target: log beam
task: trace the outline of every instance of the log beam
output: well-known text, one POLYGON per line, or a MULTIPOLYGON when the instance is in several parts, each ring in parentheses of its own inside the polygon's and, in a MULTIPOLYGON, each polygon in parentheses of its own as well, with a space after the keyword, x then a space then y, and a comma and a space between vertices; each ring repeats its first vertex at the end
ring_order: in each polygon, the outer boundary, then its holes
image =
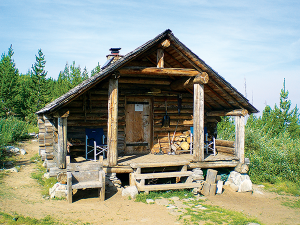
POLYGON ((185 76, 194 77, 200 74, 200 72, 194 69, 178 68, 166 68, 146 67, 124 67, 119 70, 121 76, 122 75, 153 75, 172 76, 185 76))
POLYGON ((193 120, 194 134, 193 141, 194 139, 193 155, 193 159, 195 162, 199 162, 204 161, 204 85, 199 83, 194 83, 194 105, 193 120))
POLYGON ((157 49, 157 68, 164 68, 164 53, 163 49, 157 49))
POLYGON ((167 48, 171 45, 169 44, 171 44, 169 40, 167 39, 165 40, 157 46, 159 46, 159 48, 164 48, 162 49, 167 48))
POLYGON ((122 84, 135 84, 158 85, 170 85, 171 82, 169 80, 163 79, 154 79, 138 78, 134 78, 122 77, 119 79, 119 83, 122 84))
POLYGON ((236 155, 239 159, 240 163, 244 163, 244 154, 245 136, 245 121, 244 116, 236 116, 235 119, 236 140, 235 141, 235 153, 236 155))
POLYGON ((243 116, 243 117, 247 115, 248 115, 248 111, 245 109, 235 109, 237 110, 227 111, 215 111, 207 112, 206 115, 209 116, 243 116))
POLYGON ((117 156, 118 158, 117 150, 118 130, 118 79, 111 79, 109 80, 108 99, 108 117, 107 128, 108 148, 108 164, 111 168, 111 166, 116 166, 117 164, 117 156))
POLYGON ((194 85, 194 83, 205 84, 207 84, 209 80, 209 77, 207 73, 205 72, 201 73, 199 73, 194 77, 184 78, 173 81, 170 86, 172 90, 177 91, 183 91, 187 89, 193 89, 194 85))

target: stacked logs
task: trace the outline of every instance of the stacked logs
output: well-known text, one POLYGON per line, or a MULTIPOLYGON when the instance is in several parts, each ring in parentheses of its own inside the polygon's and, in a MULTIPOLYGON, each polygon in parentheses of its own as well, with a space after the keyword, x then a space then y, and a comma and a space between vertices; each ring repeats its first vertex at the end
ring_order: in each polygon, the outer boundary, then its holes
POLYGON ((189 131, 180 132, 176 132, 176 133, 173 138, 173 135, 168 134, 168 137, 158 138, 158 142, 154 144, 154 145, 151 152, 155 154, 159 153, 164 154, 176 154, 189 153, 190 151, 190 146, 191 142, 190 131, 188 130, 189 131))
POLYGON ((227 154, 233 155, 235 152, 235 145, 234 141, 230 141, 226 140, 216 139, 215 142, 216 147, 216 151, 219 153, 220 152, 227 154))

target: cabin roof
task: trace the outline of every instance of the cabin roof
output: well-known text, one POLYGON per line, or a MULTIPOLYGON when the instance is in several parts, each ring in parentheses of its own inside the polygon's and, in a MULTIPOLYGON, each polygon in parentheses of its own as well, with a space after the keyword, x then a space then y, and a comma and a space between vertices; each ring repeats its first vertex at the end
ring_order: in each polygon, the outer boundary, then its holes
POLYGON ((209 82, 205 86, 205 101, 210 110, 230 110, 243 108, 248 110, 249 113, 257 113, 258 111, 254 106, 250 104, 248 100, 229 83, 181 42, 175 37, 171 30, 168 29, 154 38, 137 48, 115 62, 111 64, 100 72, 89 78, 63 95, 53 101, 37 112, 37 114, 46 114, 51 113, 56 110, 67 104, 78 96, 82 94, 127 64, 136 60, 141 60, 146 58, 149 62, 156 63, 156 55, 157 45, 167 39, 171 42, 170 47, 165 49, 165 63, 166 67, 179 68, 189 68, 197 70, 200 72, 206 72, 209 76, 209 82))

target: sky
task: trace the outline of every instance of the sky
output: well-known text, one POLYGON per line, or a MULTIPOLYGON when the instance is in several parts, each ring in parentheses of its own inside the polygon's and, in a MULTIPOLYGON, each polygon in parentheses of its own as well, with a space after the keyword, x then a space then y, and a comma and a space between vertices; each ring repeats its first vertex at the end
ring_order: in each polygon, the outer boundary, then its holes
POLYGON ((67 63, 71 64, 74 60, 82 69, 86 67, 89 72, 99 64, 104 65, 110 47, 121 47, 121 54, 125 55, 167 29, 171 29, 175 36, 224 78, 241 93, 261 112, 267 104, 274 108, 275 103, 279 105, 280 91, 283 87, 283 82, 285 77, 286 88, 289 92, 289 98, 293 103, 292 107, 300 106, 300 1, 294 0, 241 0, 237 1, 229 0, 208 1, 204 0, 154 0, 150 1, 136 0, 127 1, 116 0, 112 1, 92 0, 12 0, 6 1, 0 0, 0 53, 7 53, 11 43, 14 51, 13 59, 20 73, 27 73, 35 62, 35 56, 40 48, 45 55, 47 76, 56 79, 67 63))

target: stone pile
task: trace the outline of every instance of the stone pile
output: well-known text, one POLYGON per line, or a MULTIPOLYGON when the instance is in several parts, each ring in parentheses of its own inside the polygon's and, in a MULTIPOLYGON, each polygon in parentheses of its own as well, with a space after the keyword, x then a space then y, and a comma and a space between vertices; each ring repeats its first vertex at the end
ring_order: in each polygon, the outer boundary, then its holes
POLYGON ((118 177, 117 179, 116 173, 108 173, 106 176, 106 180, 105 182, 107 186, 112 187, 120 188, 122 187, 122 183, 120 179, 118 177))
POLYGON ((234 171, 232 171, 229 176, 227 182, 226 180, 225 185, 230 186, 234 191, 241 192, 247 192, 252 191, 252 183, 249 176, 246 174, 242 174, 238 172, 234 171))
POLYGON ((192 182, 195 182, 200 184, 199 188, 195 188, 193 189, 193 193, 196 194, 200 192, 202 188, 204 181, 203 171, 199 168, 196 168, 192 170, 193 174, 191 177, 192 177, 192 182))
POLYGON ((5 148, 8 153, 12 153, 25 155, 26 154, 26 150, 17 148, 18 147, 10 146, 6 146, 5 148))

